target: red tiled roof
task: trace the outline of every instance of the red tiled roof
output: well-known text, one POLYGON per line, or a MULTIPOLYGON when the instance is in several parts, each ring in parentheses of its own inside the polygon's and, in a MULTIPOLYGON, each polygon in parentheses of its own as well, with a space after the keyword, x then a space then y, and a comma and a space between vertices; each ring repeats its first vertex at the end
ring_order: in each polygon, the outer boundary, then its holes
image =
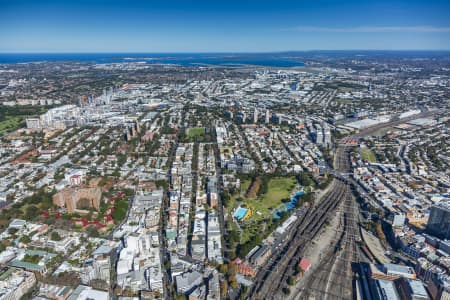
POLYGON ((246 264, 241 264, 237 266, 238 270, 238 273, 249 276, 254 276, 255 274, 255 270, 250 266, 246 264))
POLYGON ((310 260, 306 259, 307 258, 302 258, 299 263, 299 267, 305 272, 310 268, 311 264, 310 260))

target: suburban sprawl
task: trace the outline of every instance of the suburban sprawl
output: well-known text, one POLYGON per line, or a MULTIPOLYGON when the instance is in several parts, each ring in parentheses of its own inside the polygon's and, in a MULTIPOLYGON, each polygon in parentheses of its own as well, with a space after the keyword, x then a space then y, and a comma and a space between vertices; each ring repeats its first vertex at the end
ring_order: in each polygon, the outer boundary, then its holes
POLYGON ((187 299, 192 300, 239 299, 450 299, 450 56, 438 53, 383 54, 310 53, 294 56, 305 65, 287 68, 250 65, 201 65, 149 64, 137 58, 114 62, 54 61, 0 65, 0 299, 187 299))

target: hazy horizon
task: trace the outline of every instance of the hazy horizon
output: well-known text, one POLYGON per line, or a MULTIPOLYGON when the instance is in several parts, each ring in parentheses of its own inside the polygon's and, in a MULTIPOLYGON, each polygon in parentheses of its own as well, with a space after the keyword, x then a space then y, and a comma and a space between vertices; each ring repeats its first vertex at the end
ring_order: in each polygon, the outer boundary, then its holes
POLYGON ((194 54, 229 55, 270 54, 308 53, 321 52, 335 53, 344 52, 382 52, 386 53, 393 52, 391 53, 402 52, 415 52, 419 53, 424 52, 444 52, 442 53, 450 52, 450 48, 448 49, 321 49, 299 50, 290 50, 268 51, 228 51, 224 52, 210 51, 166 51, 162 52, 144 51, 78 51, 80 52, 72 51, 58 51, 50 52, 28 51, 6 52, 0 51, 0 55, 17 54, 89 54, 117 54, 146 55, 152 54, 153 55, 168 55, 172 54, 177 55, 187 54, 185 55, 194 54))

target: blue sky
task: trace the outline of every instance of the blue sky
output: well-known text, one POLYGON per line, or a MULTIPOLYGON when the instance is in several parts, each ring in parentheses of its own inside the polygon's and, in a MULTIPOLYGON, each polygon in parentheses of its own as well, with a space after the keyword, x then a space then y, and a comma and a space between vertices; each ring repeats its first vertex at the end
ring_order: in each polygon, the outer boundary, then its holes
POLYGON ((361 49, 406 50, 411 49, 450 50, 450 1, 429 0, 425 1, 407 0, 349 1, 313 0, 279 1, 211 0, 207 1, 113 0, 0 0, 0 52, 232 52, 260 52, 302 50, 346 50, 361 49))

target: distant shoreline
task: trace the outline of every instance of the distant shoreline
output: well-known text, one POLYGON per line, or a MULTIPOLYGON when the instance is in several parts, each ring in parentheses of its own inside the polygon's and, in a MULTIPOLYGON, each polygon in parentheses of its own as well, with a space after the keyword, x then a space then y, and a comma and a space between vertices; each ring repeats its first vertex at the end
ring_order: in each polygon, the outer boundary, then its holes
POLYGON ((258 53, 239 53, 235 52, 225 53, 0 53, 0 64, 34 63, 59 62, 106 64, 111 63, 144 63, 152 65, 168 65, 190 67, 208 66, 231 67, 276 67, 280 68, 305 67, 305 60, 321 58, 324 55, 359 59, 366 57, 418 58, 443 57, 450 57, 450 51, 438 50, 323 50, 316 50, 312 51, 293 51, 258 53))
POLYGON ((209 65, 218 66, 246 66, 250 65, 272 67, 299 67, 304 66, 304 63, 295 57, 289 57, 279 54, 237 54, 229 53, 219 54, 207 53, 165 54, 145 54, 137 53, 135 54, 125 53, 51 53, 47 54, 43 53, 0 53, 0 64, 32 63, 55 62, 78 62, 104 64, 111 63, 145 63, 153 65, 161 65, 200 66, 205 66, 209 65))

